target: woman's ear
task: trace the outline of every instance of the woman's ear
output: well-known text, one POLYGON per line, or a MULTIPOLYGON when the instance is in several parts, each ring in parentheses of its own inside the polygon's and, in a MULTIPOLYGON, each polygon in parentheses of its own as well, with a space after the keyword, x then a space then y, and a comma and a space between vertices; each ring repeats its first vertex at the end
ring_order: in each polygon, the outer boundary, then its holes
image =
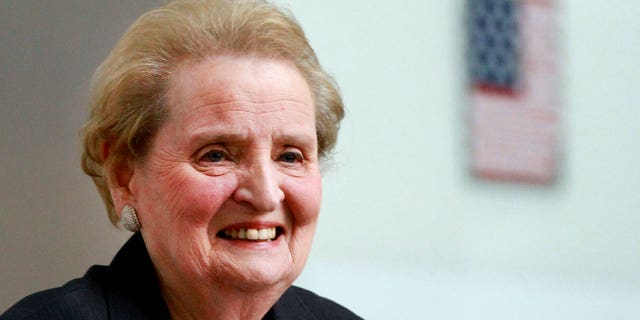
POLYGON ((105 175, 115 210, 118 212, 126 205, 135 205, 135 195, 131 189, 131 184, 134 171, 133 162, 126 157, 116 157, 118 158, 105 160, 105 175))

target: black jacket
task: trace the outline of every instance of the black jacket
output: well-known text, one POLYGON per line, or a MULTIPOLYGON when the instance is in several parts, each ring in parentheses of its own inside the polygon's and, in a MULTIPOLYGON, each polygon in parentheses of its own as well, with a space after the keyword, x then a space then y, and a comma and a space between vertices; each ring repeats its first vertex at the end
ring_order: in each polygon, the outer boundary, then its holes
MULTIPOLYGON (((140 320, 144 319, 155 320, 170 320, 170 314, 160 291, 155 272, 141 235, 137 233, 122 248, 109 266, 92 266, 82 278, 72 280, 61 287, 47 290, 33 294, 23 299, 0 316, 0 320, 34 319, 95 320, 140 320)), ((362 319, 350 311, 334 302, 292 285, 281 297, 263 318, 268 320, 287 319, 331 320, 338 319, 362 319)))

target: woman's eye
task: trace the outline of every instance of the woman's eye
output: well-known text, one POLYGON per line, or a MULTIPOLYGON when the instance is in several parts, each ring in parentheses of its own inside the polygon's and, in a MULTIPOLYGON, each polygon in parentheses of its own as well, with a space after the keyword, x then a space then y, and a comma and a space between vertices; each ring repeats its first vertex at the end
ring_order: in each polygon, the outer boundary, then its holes
POLYGON ((210 162, 220 162, 226 159, 227 158, 225 153, 221 151, 217 150, 213 150, 208 152, 203 156, 203 160, 210 162))
POLYGON ((287 163, 295 163, 301 161, 302 161, 302 155, 298 153, 294 152, 286 152, 282 154, 281 154, 279 158, 279 160, 287 163))

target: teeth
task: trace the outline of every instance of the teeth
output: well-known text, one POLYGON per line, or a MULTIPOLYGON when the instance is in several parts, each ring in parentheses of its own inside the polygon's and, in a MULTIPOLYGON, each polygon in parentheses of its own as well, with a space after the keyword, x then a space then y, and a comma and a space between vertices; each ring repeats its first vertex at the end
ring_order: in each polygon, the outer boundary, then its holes
POLYGON ((254 229, 247 229, 246 234, 246 238, 250 240, 258 240, 259 234, 258 235, 258 230, 254 229))
POLYGON ((272 228, 254 229, 250 228, 246 229, 242 228, 236 229, 228 229, 224 231, 224 234, 227 238, 245 240, 251 240, 255 241, 264 240, 272 240, 276 238, 276 227, 270 227, 272 228))

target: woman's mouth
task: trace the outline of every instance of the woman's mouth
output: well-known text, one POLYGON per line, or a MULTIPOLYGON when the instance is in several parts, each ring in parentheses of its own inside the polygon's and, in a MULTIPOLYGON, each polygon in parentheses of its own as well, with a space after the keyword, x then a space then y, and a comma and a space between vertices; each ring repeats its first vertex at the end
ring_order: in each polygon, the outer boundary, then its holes
POLYGON ((231 228, 223 230, 218 232, 217 236, 227 239, 250 241, 270 241, 275 240, 278 236, 282 234, 282 228, 278 227, 270 227, 268 228, 231 228))

